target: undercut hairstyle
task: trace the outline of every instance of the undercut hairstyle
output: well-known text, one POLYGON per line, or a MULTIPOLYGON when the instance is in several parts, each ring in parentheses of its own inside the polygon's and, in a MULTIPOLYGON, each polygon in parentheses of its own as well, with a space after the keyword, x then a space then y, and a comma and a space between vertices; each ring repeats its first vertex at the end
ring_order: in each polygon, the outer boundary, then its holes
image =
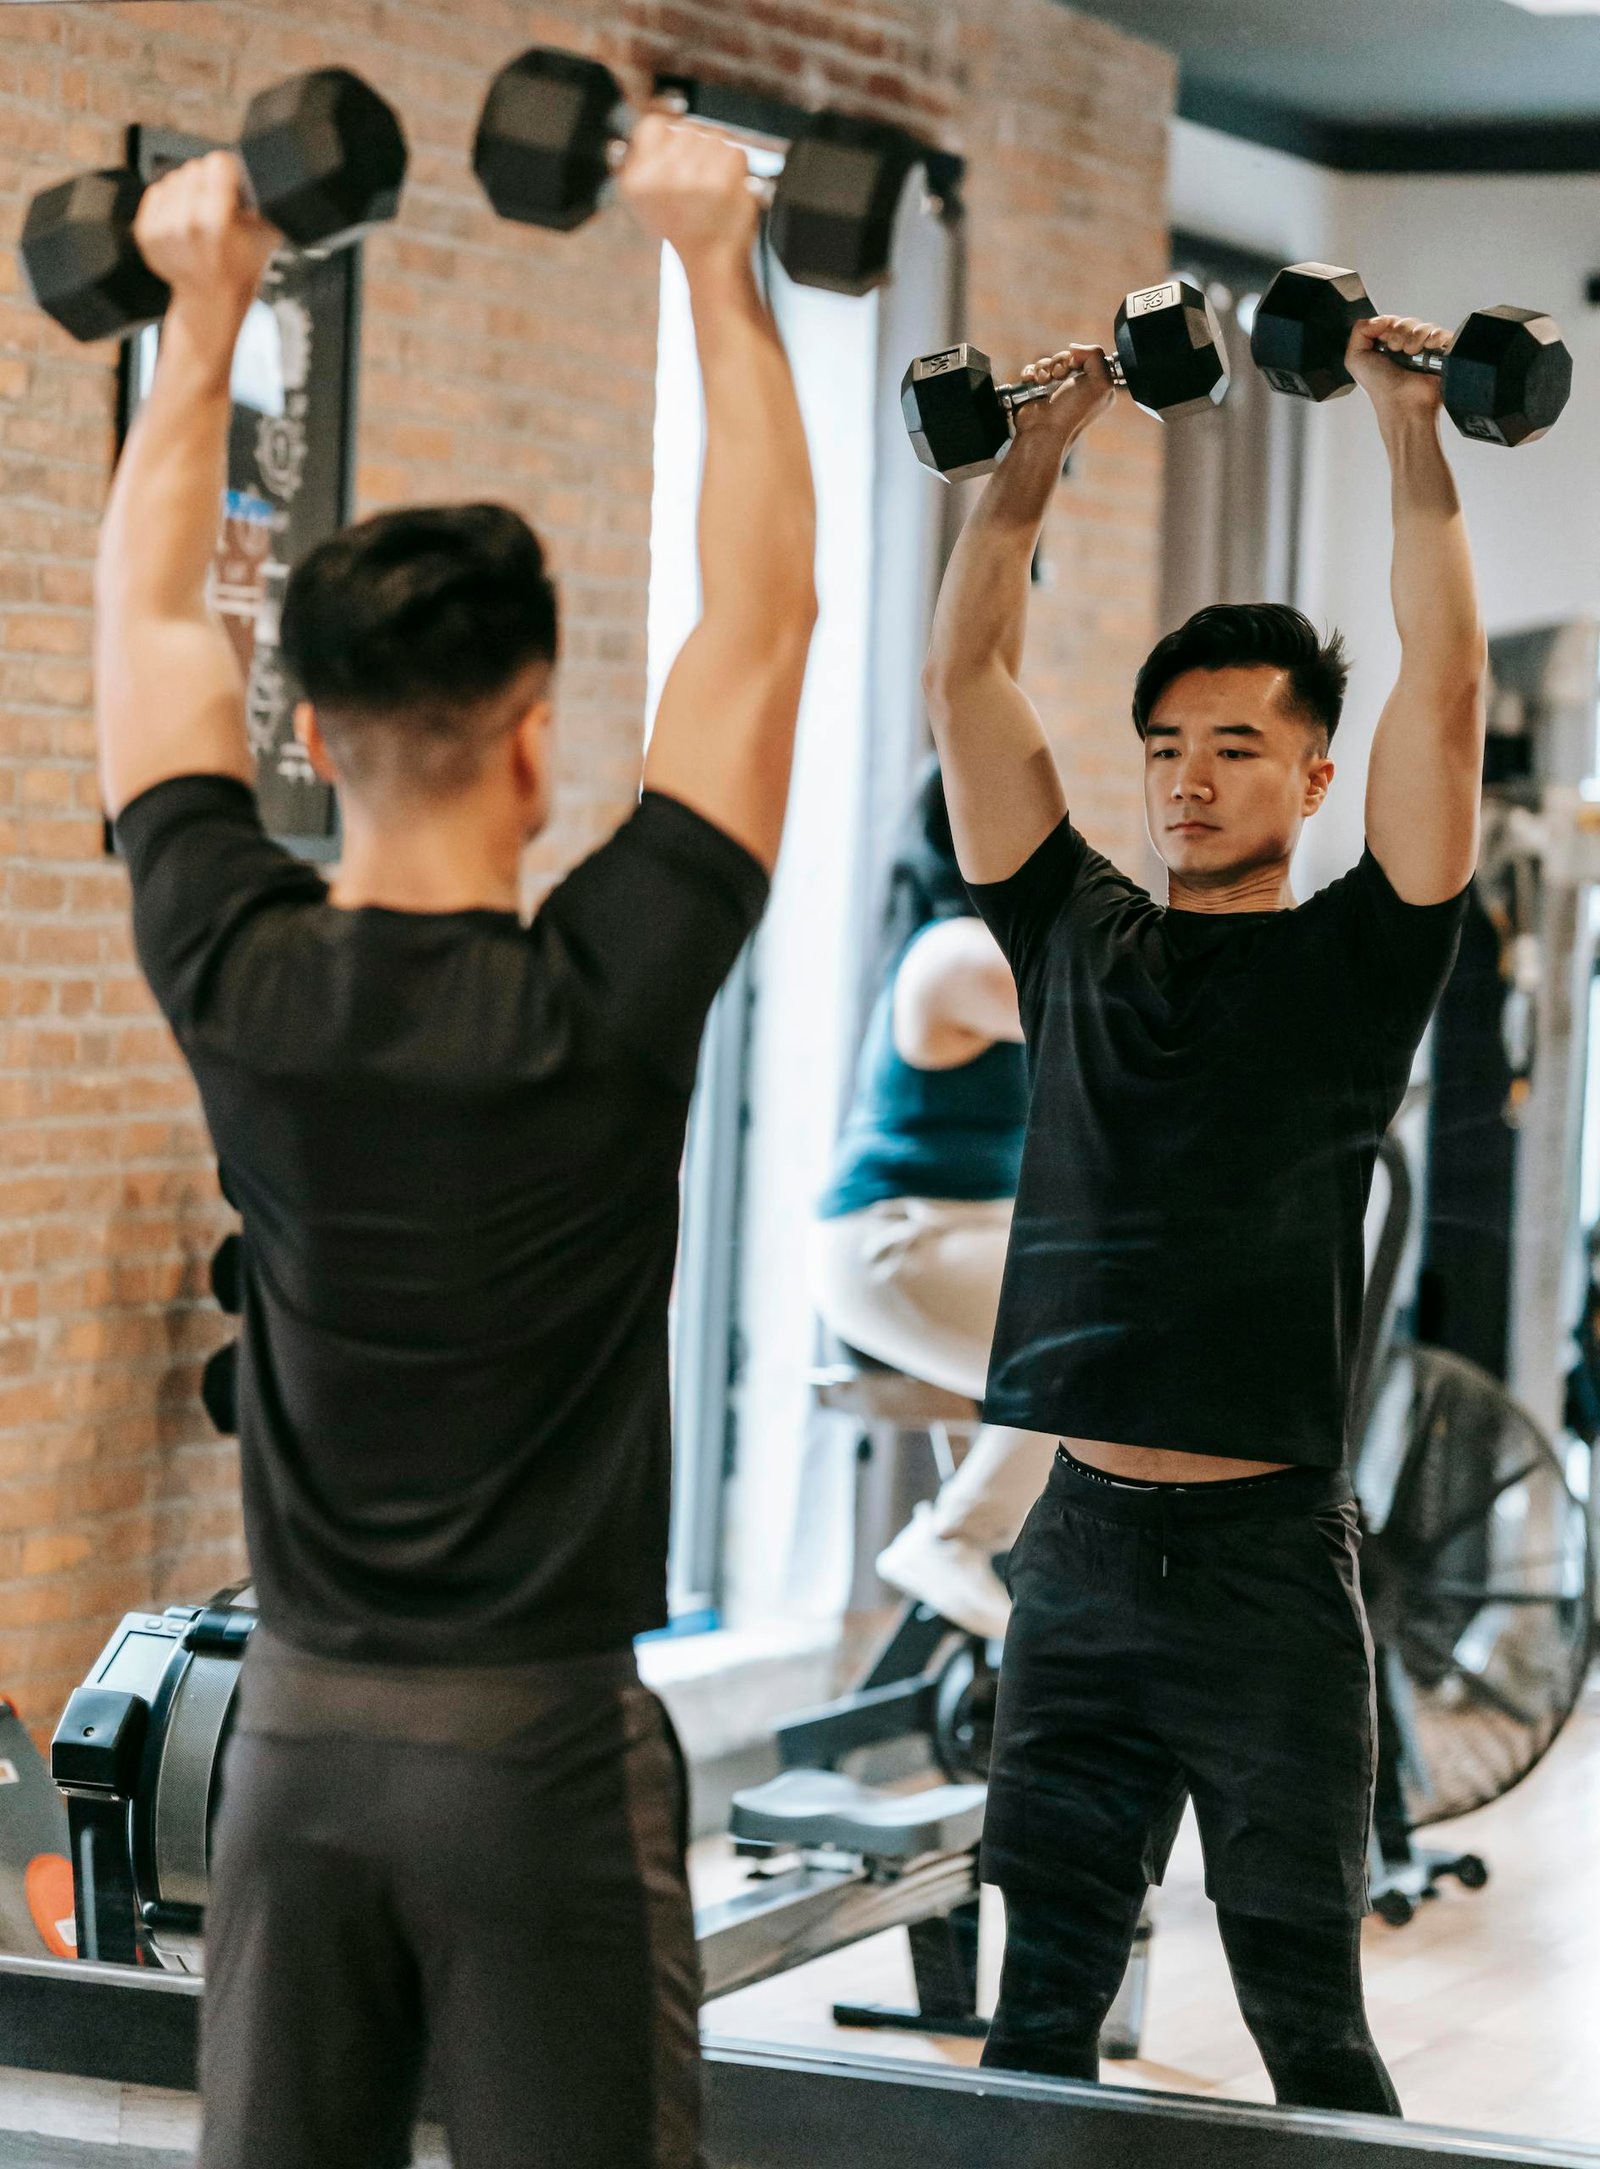
POLYGON ((403 509, 366 518, 322 542, 296 566, 287 584, 279 631, 284 658, 317 719, 341 775, 357 789, 377 787, 417 796, 448 796, 471 785, 493 743, 526 712, 529 672, 554 665, 558 651, 558 604, 539 540, 521 516, 501 505, 481 503, 403 509))
POLYGON ((1306 615, 1286 604, 1218 604, 1201 609, 1156 645, 1141 668, 1135 684, 1132 709, 1134 725, 1142 742, 1159 699, 1176 679, 1192 670, 1262 667, 1284 671, 1289 679, 1286 703, 1289 711, 1322 730, 1330 743, 1341 716, 1350 665, 1342 636, 1336 630, 1324 640, 1306 615))

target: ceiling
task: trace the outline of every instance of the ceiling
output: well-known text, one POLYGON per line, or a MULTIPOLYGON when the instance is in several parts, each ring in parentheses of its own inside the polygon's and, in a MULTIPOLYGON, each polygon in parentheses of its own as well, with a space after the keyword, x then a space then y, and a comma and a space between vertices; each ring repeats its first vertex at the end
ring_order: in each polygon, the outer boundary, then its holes
POLYGON ((1533 14, 1507 0, 1070 0, 1076 10, 1105 19, 1179 55, 1181 113, 1190 118, 1350 171, 1600 171, 1600 15, 1533 14))

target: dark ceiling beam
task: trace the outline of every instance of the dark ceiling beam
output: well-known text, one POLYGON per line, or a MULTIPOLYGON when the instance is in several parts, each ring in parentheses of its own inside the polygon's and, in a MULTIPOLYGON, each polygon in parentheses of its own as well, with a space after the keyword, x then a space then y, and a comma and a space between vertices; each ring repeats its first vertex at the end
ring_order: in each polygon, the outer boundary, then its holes
POLYGON ((1333 120, 1261 99, 1183 71, 1177 109, 1184 118, 1339 171, 1359 173, 1560 174, 1600 172, 1600 120, 1484 123, 1392 122, 1375 123, 1333 120))

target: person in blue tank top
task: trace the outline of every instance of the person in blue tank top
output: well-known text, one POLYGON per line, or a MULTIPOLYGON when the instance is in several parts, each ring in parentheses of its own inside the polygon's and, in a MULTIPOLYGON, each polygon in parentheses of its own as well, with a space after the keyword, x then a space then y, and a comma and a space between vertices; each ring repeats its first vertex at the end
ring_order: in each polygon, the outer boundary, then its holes
MULTIPOLYGON (((832 1182, 818 1207, 811 1252, 812 1295, 825 1324, 852 1348, 911 1375, 979 1400, 984 1392, 1027 1117, 1028 1091, 1015 985, 999 947, 974 913, 957 866, 940 769, 931 761, 920 779, 889 880, 882 983, 864 1035, 854 1097, 840 1137, 832 1182)), ((957 1472, 879 1556, 882 1578, 970 1631, 996 1639, 1005 1632, 1010 1602, 992 1561, 1010 1548, 1049 1474, 1055 1440, 1008 1426, 984 1425, 957 1472)))

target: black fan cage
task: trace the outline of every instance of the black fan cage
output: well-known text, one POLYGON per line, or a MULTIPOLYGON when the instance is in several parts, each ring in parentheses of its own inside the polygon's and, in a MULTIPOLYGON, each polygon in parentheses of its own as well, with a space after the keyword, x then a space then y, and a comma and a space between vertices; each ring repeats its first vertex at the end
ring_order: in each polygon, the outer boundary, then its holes
POLYGON ((1483 1806, 1519 1783, 1547 1751, 1578 1702, 1591 1655, 1594 1571, 1587 1514, 1551 1441, 1488 1372, 1444 1350, 1401 1345, 1388 1358, 1355 1474, 1367 1533, 1361 1569, 1373 1635, 1402 1744, 1400 1781, 1411 1826, 1440 1822, 1483 1806))

